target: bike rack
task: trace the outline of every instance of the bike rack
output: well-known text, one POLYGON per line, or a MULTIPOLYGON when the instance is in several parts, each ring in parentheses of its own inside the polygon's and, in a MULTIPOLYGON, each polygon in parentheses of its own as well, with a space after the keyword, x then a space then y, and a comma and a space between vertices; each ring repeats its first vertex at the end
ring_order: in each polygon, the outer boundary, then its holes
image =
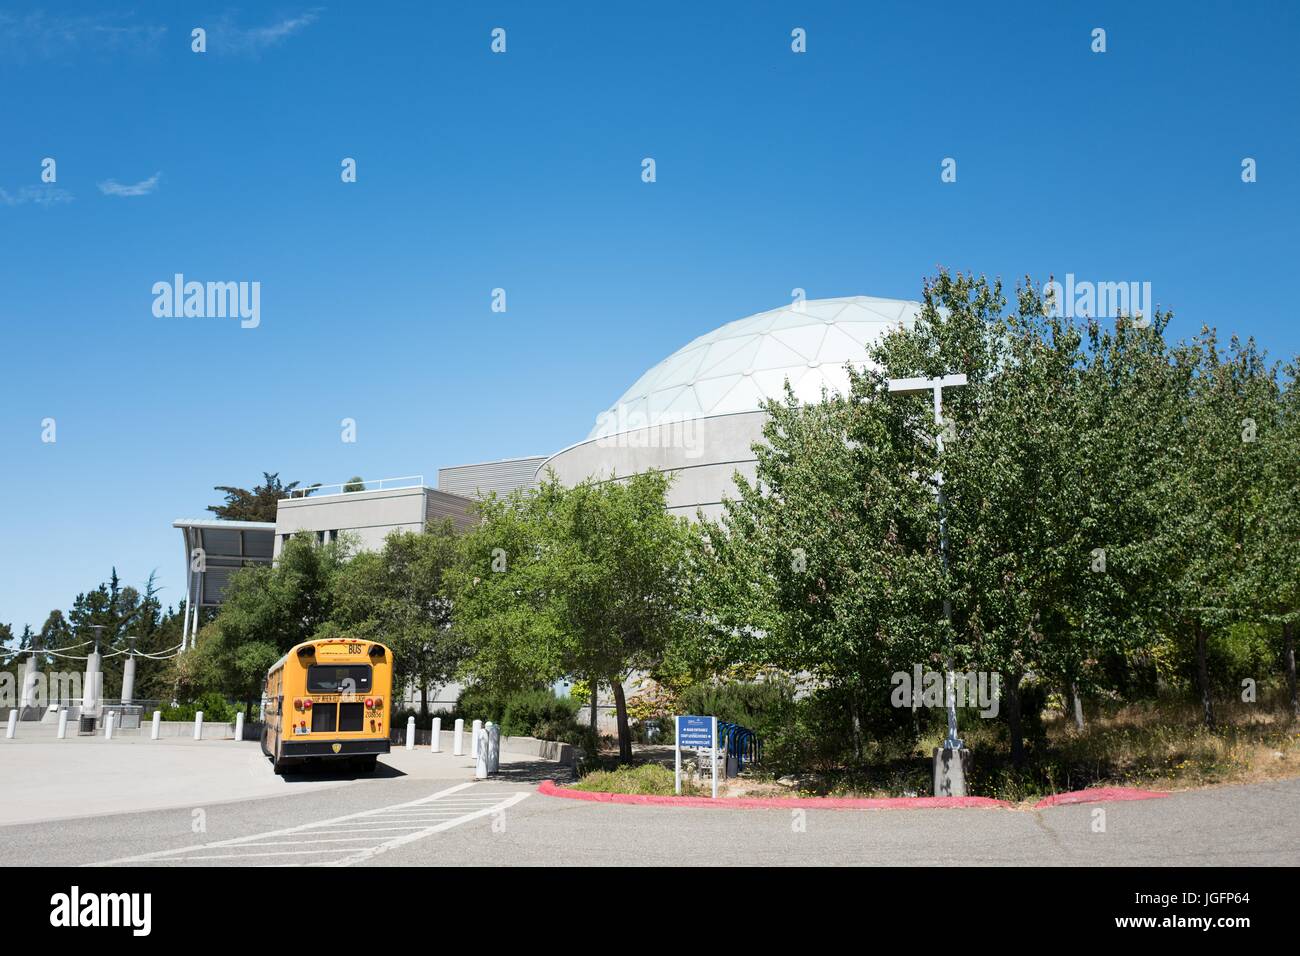
POLYGON ((719 722, 718 726, 719 732, 725 742, 726 757, 736 759, 737 773, 748 763, 756 763, 761 761, 761 742, 756 734, 749 728, 730 722, 719 722))

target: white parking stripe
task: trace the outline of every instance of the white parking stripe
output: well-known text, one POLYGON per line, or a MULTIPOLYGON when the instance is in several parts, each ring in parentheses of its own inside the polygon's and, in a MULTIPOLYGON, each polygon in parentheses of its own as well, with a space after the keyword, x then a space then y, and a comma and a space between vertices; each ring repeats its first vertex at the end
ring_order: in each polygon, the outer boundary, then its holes
POLYGON ((416 800, 263 833, 116 859, 90 865, 112 865, 134 863, 174 863, 220 859, 245 859, 296 856, 348 854, 340 859, 318 861, 324 865, 347 865, 369 859, 390 849, 504 809, 530 796, 532 791, 460 793, 474 783, 463 783, 416 800), (340 834, 342 841, 368 845, 312 850, 257 852, 241 852, 269 846, 293 846, 327 842, 316 838, 340 834), (298 839, 269 840, 285 837, 303 837, 298 839), (216 850, 228 851, 223 853, 208 853, 216 850))
POLYGON ((314 853, 347 853, 346 849, 282 849, 273 853, 214 853, 208 856, 183 856, 178 859, 187 862, 193 860, 251 860, 256 857, 277 856, 310 856, 314 853))
POLYGON ((317 844, 358 842, 356 841, 369 842, 372 838, 366 837, 350 837, 348 838, 340 838, 316 840, 294 841, 272 841, 248 844, 246 846, 255 847, 282 846, 295 846, 317 844))
POLYGON ((356 854, 340 860, 329 861, 320 865, 347 866, 371 859, 392 849, 436 833, 441 832, 491 813, 501 812, 531 796, 531 790, 516 793, 497 803, 413 833, 397 837, 373 847, 358 850, 356 854))

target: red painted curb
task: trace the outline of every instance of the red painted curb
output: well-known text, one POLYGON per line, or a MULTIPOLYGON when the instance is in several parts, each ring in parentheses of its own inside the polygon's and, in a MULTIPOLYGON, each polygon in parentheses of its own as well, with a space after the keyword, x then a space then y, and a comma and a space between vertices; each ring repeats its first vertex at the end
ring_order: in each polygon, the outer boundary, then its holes
POLYGON ((761 809, 784 808, 813 809, 923 809, 958 808, 1008 808, 1012 805, 1004 801, 981 797, 852 798, 722 798, 715 800, 705 797, 619 794, 606 792, 580 791, 558 786, 550 779, 539 785, 538 791, 541 795, 598 802, 641 805, 661 805, 685 807, 705 807, 719 809, 761 809))
POLYGON ((1123 787, 1104 787, 1057 794, 1044 798, 1034 805, 1034 810, 1053 806, 1097 802, 1111 802, 1156 799, 1170 796, 1169 792, 1159 792, 1123 787))

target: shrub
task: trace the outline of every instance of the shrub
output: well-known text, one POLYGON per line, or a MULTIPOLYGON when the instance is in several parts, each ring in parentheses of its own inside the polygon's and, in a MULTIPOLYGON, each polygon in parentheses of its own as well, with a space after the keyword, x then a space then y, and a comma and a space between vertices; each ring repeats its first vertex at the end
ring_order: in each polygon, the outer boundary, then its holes
POLYGON ((500 723, 503 719, 509 695, 479 684, 464 687, 451 714, 452 719, 464 719, 467 724, 476 719, 500 723))
POLYGON ((737 723, 753 728, 788 709, 794 695, 793 687, 786 682, 741 682, 717 684, 698 684, 687 688, 681 695, 681 706, 684 713, 716 716, 720 720, 737 723))
POLYGON ((205 722, 221 723, 234 722, 237 713, 245 711, 245 705, 233 705, 226 701, 217 691, 209 691, 200 695, 197 700, 163 709, 162 720, 188 722, 195 720, 196 712, 203 711, 205 722))
POLYGON ((558 697, 549 689, 533 689, 503 693, 478 685, 471 685, 463 690, 454 710, 444 717, 444 727, 459 717, 468 724, 475 720, 492 721, 500 725, 503 736, 533 736, 545 739, 580 744, 585 741, 588 733, 576 720, 579 704, 572 697, 558 697))
MULTIPOLYGON (((675 792, 675 772, 659 764, 642 764, 620 767, 614 770, 597 770, 583 777, 572 789, 586 791, 630 794, 671 795, 675 792)), ((693 794, 699 792, 699 788, 683 779, 683 794, 693 794)))
POLYGON ((578 705, 568 697, 560 698, 549 690, 536 690, 516 693, 507 698, 502 718, 502 733, 507 736, 540 736, 539 729, 547 727, 576 725, 578 705))

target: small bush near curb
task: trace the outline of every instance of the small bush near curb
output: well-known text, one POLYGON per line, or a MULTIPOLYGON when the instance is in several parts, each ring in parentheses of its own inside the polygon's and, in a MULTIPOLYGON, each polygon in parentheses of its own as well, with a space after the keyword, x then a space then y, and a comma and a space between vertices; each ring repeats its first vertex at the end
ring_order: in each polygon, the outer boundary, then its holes
MULTIPOLYGON (((586 791, 646 795, 674 795, 674 771, 658 764, 642 764, 633 766, 624 766, 612 771, 599 770, 585 776, 571 789, 586 791)), ((684 776, 682 791, 683 795, 698 795, 703 792, 701 788, 692 784, 684 776)))

